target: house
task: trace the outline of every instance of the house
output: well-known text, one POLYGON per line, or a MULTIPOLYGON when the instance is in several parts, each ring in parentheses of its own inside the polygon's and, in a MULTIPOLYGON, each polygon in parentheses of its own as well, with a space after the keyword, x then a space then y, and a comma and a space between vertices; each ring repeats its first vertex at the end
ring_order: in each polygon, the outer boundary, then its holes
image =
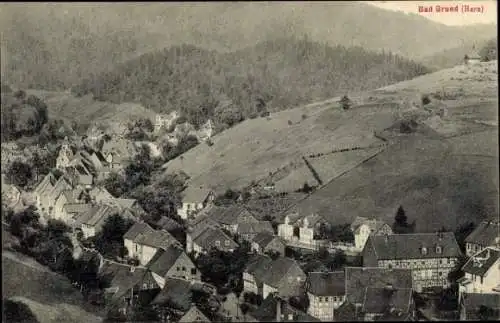
POLYGON ((411 289, 413 285, 412 272, 410 269, 394 269, 371 267, 372 268, 362 267, 345 267, 345 297, 346 301, 360 309, 364 302, 366 289, 367 287, 378 288, 383 288, 387 286, 390 286, 394 288, 411 289))
POLYGON ((323 225, 329 227, 330 225, 322 216, 315 214, 304 216, 300 215, 296 212, 285 215, 283 222, 278 225, 278 235, 286 241, 294 241, 307 246, 316 246, 317 237, 320 233, 320 229, 323 225))
POLYGON ((60 220, 68 224, 72 218, 72 214, 65 212, 67 208, 63 208, 67 205, 85 204, 83 200, 83 191, 80 187, 72 190, 66 190, 60 193, 55 202, 53 210, 53 218, 60 220))
POLYGON ((207 227, 197 236, 192 238, 192 251, 196 253, 196 254, 205 253, 212 249, 216 249, 227 252, 232 252, 239 246, 232 238, 219 228, 215 227, 207 227))
POLYGON ((107 219, 112 215, 117 213, 117 210, 110 207, 106 205, 96 205, 91 208, 87 211, 79 216, 75 221, 75 228, 81 228, 82 233, 84 239, 95 236, 101 229, 107 219))
POLYGON ((174 310, 178 316, 183 316, 191 308, 192 304, 192 288, 191 290, 192 285, 189 281, 182 279, 166 277, 165 281, 165 285, 150 304, 156 308, 158 312, 162 313, 164 308, 168 308, 174 310))
POLYGON ((68 166, 75 156, 75 155, 77 151, 76 147, 70 144, 68 138, 66 137, 63 144, 61 146, 58 155, 56 159, 56 168, 61 170, 68 166))
POLYGON ((363 217, 357 217, 351 225, 350 228, 354 235, 355 239, 355 248, 361 251, 364 247, 369 236, 372 235, 378 235, 393 234, 392 229, 389 225, 382 221, 375 219, 371 219, 363 217))
POLYGON ((92 202, 97 203, 102 203, 111 200, 115 198, 111 193, 109 193, 107 189, 103 187, 99 186, 94 186, 89 192, 89 196, 92 202))
POLYGON ((261 233, 265 233, 273 235, 274 231, 271 222, 267 221, 260 221, 256 222, 250 222, 242 223, 238 224, 237 234, 244 240, 251 242, 257 235, 261 233))
POLYGON ((161 288, 163 288, 165 284, 165 280, 167 277, 184 279, 190 281, 201 281, 201 274, 194 264, 181 247, 175 245, 171 245, 164 250, 162 249, 158 250, 154 256, 147 265, 153 276, 161 288))
POLYGON ((320 320, 292 306, 283 298, 275 294, 271 294, 265 298, 260 306, 256 309, 247 314, 248 318, 244 321, 255 322, 320 322, 320 320))
POLYGON ((77 224, 76 219, 80 218, 84 213, 88 212, 92 208, 92 204, 86 203, 78 203, 70 204, 72 203, 67 203, 63 206, 62 210, 63 214, 63 218, 65 219, 65 223, 70 226, 73 230, 77 229, 77 227, 75 226, 76 222, 77 224))
POLYGON ((467 293, 461 298, 460 305, 460 320, 463 321, 470 320, 485 321, 489 320, 496 321, 500 319, 500 294, 498 293, 493 294, 483 293, 467 293))
POLYGON ((202 322, 207 323, 212 322, 207 317, 197 306, 193 304, 193 306, 180 318, 179 323, 183 323, 202 322))
POLYGON ((466 244, 466 255, 469 257, 479 252, 485 248, 489 246, 493 246, 500 247, 500 226, 498 221, 483 221, 469 234, 465 240, 466 244))
POLYGON ((166 231, 160 230, 155 230, 145 223, 141 222, 136 222, 123 236, 125 246, 128 252, 128 257, 132 259, 137 259, 141 265, 147 265, 160 249, 166 249, 173 244, 180 245, 180 244, 171 234, 166 231))
POLYGON ((308 314, 321 320, 322 321, 332 321, 334 317, 334 310, 338 309, 345 299, 345 275, 343 271, 337 272, 309 272, 305 285, 309 301, 308 314))
POLYGON ((258 253, 264 253, 269 252, 278 253, 282 256, 286 255, 285 254, 285 243, 278 237, 271 233, 265 231, 257 234, 251 241, 251 250, 258 253))
POLYGON ((72 165, 68 166, 64 168, 64 171, 68 177, 75 186, 79 185, 89 189, 93 187, 95 177, 90 170, 90 167, 86 165, 86 163, 78 161, 74 161, 76 162, 72 165))
POLYGON ((171 113, 167 114, 157 114, 155 118, 154 127, 154 131, 155 133, 159 132, 162 128, 169 129, 180 116, 180 114, 176 111, 172 111, 171 113))
POLYGON ((114 140, 105 141, 101 149, 101 153, 105 158, 108 163, 109 167, 113 170, 119 170, 123 169, 126 164, 137 154, 137 148, 132 141, 124 139, 112 139, 114 140))
POLYGON ((449 285, 448 274, 455 269, 461 254, 460 249, 453 233, 451 232, 444 232, 440 233, 398 234, 378 236, 370 236, 363 250, 363 267, 402 268, 407 268, 412 269, 413 283, 413 287, 417 292, 421 292, 424 288, 439 287, 446 287, 449 285))
POLYGON ((44 198, 48 193, 50 191, 53 189, 57 181, 56 177, 54 176, 52 172, 48 173, 43 179, 35 188, 33 192, 36 201, 36 205, 37 209, 42 210, 47 203, 48 205, 48 203, 44 198))
POLYGON ((55 184, 51 190, 47 191, 41 197, 41 207, 42 205, 41 211, 48 215, 50 217, 54 217, 54 209, 56 201, 60 194, 64 191, 69 191, 73 190, 73 187, 69 181, 62 175, 55 184))
POLYGON ((126 315, 130 306, 137 302, 141 292, 150 291, 155 295, 160 292, 160 288, 149 271, 143 267, 136 267, 105 260, 99 272, 100 280, 106 282, 110 285, 105 291, 106 304, 108 308, 113 308, 126 315))
POLYGON ((209 204, 215 199, 215 193, 211 189, 205 188, 201 186, 188 186, 183 192, 182 202, 182 206, 178 210, 178 214, 182 219, 186 219, 189 217, 193 217, 198 212, 204 208, 209 204))
POLYGON ((199 215, 204 215, 217 223, 221 227, 229 231, 235 235, 238 231, 239 224, 257 223, 261 222, 255 217, 255 215, 243 206, 239 205, 234 205, 229 207, 223 207, 211 206, 207 207, 208 211, 199 215))
POLYGON ((487 247, 487 248, 470 257, 462 268, 465 275, 459 280, 460 288, 460 293, 493 293, 500 288, 500 250, 492 247, 487 247))
POLYGON ((244 285, 244 291, 253 292, 261 296, 265 299, 269 294, 277 292, 279 295, 288 297, 298 295, 307 277, 297 262, 293 259, 283 257, 273 260, 269 257, 261 255, 257 255, 248 262, 243 275, 244 285))
POLYGON ((387 316, 398 318, 405 321, 412 320, 415 315, 415 306, 412 295, 413 291, 411 288, 395 288, 391 286, 386 286, 384 287, 367 287, 365 293, 364 300, 361 311, 364 321, 374 321, 379 320, 383 321, 387 320, 387 316))
POLYGON ((464 58, 464 65, 473 65, 477 64, 481 62, 481 57, 477 51, 476 50, 475 45, 474 45, 471 52, 470 53, 465 55, 464 58))
POLYGON ((136 199, 118 198, 113 198, 111 199, 103 200, 102 203, 118 209, 120 210, 120 212, 126 213, 132 216, 138 216, 145 213, 144 209, 142 208, 136 199))

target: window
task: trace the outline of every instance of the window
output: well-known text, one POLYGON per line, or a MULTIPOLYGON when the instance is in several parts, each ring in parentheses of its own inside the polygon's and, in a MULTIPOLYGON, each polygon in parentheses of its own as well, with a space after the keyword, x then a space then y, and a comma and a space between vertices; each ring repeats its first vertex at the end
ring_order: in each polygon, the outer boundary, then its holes
POLYGON ((424 247, 421 248, 422 255, 426 255, 427 253, 427 249, 424 247))
POLYGON ((293 314, 288 314, 288 319, 289 321, 293 320, 293 314))
POLYGON ((218 239, 216 242, 215 240, 215 245, 218 246, 220 246, 220 242, 218 239))
POLYGON ((439 272, 438 275, 439 276, 441 277, 442 276, 442 272, 439 272))
POLYGON ((329 298, 327 297, 325 297, 325 302, 328 302, 329 300, 329 298))
POLYGON ((436 246, 436 252, 437 254, 441 254, 442 250, 443 249, 439 246, 436 246))
POLYGON ((191 273, 192 275, 196 275, 197 273, 197 269, 195 268, 191 268, 191 273))
POLYGON ((148 289, 148 284, 147 283, 143 283, 143 288, 144 290, 148 289))
POLYGON ((182 271, 186 271, 186 267, 182 267, 182 271))
POLYGON ((179 271, 180 271, 180 267, 177 267, 176 270, 179 271))
POLYGON ((225 240, 225 246, 229 246, 230 245, 230 241, 229 240, 225 240))
POLYGON ((320 296, 318 301, 321 303, 323 299, 322 296, 321 298, 320 296))
POLYGON ((337 301, 337 297, 335 295, 333 298, 334 303, 335 302, 337 301))

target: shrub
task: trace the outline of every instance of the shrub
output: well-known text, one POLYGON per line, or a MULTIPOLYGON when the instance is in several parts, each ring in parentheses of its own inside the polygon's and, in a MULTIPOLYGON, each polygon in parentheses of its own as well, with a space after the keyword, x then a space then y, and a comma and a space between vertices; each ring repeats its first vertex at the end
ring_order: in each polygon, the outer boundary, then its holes
POLYGON ((426 105, 430 103, 431 101, 428 95, 423 95, 421 100, 423 105, 426 105))
POLYGON ((301 119, 302 117, 302 121, 303 120, 307 119, 308 116, 306 114, 302 114, 301 119))
POLYGON ((290 120, 288 120, 288 125, 292 125, 294 123, 290 120))

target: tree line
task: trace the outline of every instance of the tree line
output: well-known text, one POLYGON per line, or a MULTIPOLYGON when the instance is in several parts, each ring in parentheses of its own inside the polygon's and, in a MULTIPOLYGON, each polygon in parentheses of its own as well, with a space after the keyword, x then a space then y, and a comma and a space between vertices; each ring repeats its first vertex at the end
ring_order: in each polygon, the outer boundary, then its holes
POLYGON ((158 112, 166 113, 176 109, 192 124, 197 128, 211 118, 218 128, 229 127, 247 118, 253 118, 266 113, 290 108, 307 102, 329 98, 350 91, 371 89, 408 79, 430 71, 420 64, 389 52, 374 53, 359 47, 348 48, 341 46, 334 47, 305 39, 284 38, 262 42, 250 48, 223 54, 198 48, 192 45, 176 46, 145 54, 137 58, 118 65, 113 70, 90 76, 71 90, 76 95, 92 94, 96 100, 116 102, 138 102, 158 112))

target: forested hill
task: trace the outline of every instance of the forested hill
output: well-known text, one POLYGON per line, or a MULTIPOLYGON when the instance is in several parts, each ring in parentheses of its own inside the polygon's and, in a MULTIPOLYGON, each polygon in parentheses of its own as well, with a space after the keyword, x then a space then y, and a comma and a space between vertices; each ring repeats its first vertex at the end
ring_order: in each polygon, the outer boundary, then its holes
POLYGON ((198 125, 211 118, 229 125, 244 118, 251 117, 270 111, 282 110, 305 103, 329 98, 355 91, 377 88, 428 73, 427 68, 415 62, 390 53, 378 53, 370 52, 358 47, 348 48, 341 46, 332 47, 305 39, 283 38, 277 40, 262 42, 253 47, 226 54, 201 49, 191 45, 177 46, 146 54, 117 66, 112 71, 91 77, 72 89, 73 94, 80 95, 92 93, 96 99, 114 102, 132 101, 142 103, 145 107, 164 113, 175 109, 180 110, 191 123, 198 125))

